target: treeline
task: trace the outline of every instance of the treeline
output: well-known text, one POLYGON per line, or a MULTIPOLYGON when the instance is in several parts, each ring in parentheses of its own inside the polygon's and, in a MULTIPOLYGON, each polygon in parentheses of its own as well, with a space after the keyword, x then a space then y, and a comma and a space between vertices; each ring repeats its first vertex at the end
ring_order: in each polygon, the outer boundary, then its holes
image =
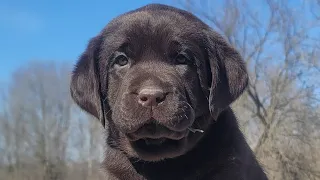
POLYGON ((101 173, 100 164, 103 154, 103 131, 98 121, 87 115, 78 108, 70 98, 69 85, 71 66, 66 64, 59 64, 51 62, 32 62, 17 70, 12 76, 10 84, 2 91, 0 107, 2 108, 0 112, 0 179, 11 180, 29 179, 32 180, 52 180, 75 179, 84 180, 101 178, 104 173, 101 173))

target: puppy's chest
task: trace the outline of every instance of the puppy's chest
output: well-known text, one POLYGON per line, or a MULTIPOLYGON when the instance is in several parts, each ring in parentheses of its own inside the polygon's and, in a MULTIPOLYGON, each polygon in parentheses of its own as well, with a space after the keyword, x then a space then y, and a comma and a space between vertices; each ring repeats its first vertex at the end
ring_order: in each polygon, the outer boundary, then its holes
POLYGON ((216 166, 210 166, 198 164, 197 166, 195 163, 193 167, 185 167, 181 164, 180 166, 172 167, 165 167, 159 168, 161 167, 149 169, 143 172, 137 171, 143 175, 146 180, 244 180, 246 176, 243 172, 240 164, 232 163, 234 164, 225 164, 218 167, 216 166))
POLYGON ((243 180, 245 179, 243 175, 241 174, 234 174, 230 172, 228 174, 227 172, 223 173, 210 172, 205 174, 199 174, 195 173, 185 172, 184 175, 180 175, 176 176, 169 173, 164 176, 157 175, 153 175, 145 177, 144 176, 145 180, 243 180))

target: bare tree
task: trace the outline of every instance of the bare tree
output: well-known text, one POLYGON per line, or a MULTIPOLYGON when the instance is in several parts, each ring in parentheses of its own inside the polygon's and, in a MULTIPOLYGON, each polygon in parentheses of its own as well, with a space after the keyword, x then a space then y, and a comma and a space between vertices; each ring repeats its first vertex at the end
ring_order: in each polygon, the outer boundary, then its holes
POLYGON ((17 70, 14 74, 5 99, 4 103, 3 119, 0 123, 4 126, 3 130, 1 134, 4 136, 5 142, 4 146, 6 151, 6 161, 12 168, 13 179, 20 179, 32 174, 26 167, 34 166, 33 171, 33 177, 42 177, 42 179, 63 179, 65 175, 64 168, 66 165, 66 157, 70 123, 72 102, 68 91, 69 83, 69 69, 64 68, 52 63, 46 63, 34 62, 17 70))
POLYGON ((21 67, 13 74, 11 82, 6 88, 1 89, 0 132, 0 179, 10 179, 15 180, 22 179, 39 180, 88 179, 102 179, 102 172, 100 168, 103 152, 103 129, 99 122, 82 111, 72 102, 69 92, 69 84, 71 72, 71 66, 64 64, 59 64, 51 62, 30 62, 29 64, 21 67))
POLYGON ((319 179, 319 164, 314 163, 320 160, 319 155, 314 150, 320 147, 318 142, 314 140, 319 130, 319 83, 320 75, 319 71, 320 45, 319 33, 320 29, 320 20, 318 15, 319 1, 303 1, 292 4, 288 1, 259 0, 255 2, 242 0, 228 0, 222 2, 218 1, 179 1, 185 8, 189 8, 201 18, 226 37, 230 44, 237 48, 247 63, 250 75, 250 81, 248 90, 233 106, 240 118, 240 122, 251 146, 260 160, 265 166, 271 179, 319 179))

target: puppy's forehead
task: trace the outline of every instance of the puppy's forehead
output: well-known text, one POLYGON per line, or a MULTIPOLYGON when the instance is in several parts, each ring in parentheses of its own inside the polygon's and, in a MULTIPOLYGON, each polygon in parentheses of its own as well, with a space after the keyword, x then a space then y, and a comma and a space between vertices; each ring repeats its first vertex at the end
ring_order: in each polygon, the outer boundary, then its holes
POLYGON ((179 43, 192 46, 192 45, 201 43, 203 36, 201 29, 203 28, 197 20, 188 18, 188 17, 178 12, 172 11, 137 11, 120 16, 109 23, 106 27, 104 31, 105 40, 105 44, 109 50, 118 48, 122 45, 126 43, 138 49, 155 46, 157 48, 167 48, 171 44, 175 42, 179 42, 179 43))

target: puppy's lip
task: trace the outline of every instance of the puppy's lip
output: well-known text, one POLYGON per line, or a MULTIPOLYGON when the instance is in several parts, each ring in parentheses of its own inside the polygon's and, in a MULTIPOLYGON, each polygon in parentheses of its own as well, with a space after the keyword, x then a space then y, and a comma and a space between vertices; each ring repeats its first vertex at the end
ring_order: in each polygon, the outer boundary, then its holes
POLYGON ((140 139, 147 139, 145 138, 153 139, 157 139, 164 138, 174 140, 179 140, 187 136, 188 131, 187 129, 180 131, 176 131, 172 130, 165 126, 154 122, 152 122, 144 125, 134 132, 126 133, 127 136, 130 141, 136 141, 140 139))
POLYGON ((160 131, 153 133, 139 132, 131 133, 127 134, 127 139, 128 137, 129 141, 137 141, 141 139, 164 139, 162 138, 173 140, 180 140, 186 137, 188 133, 188 131, 177 132, 173 131, 167 132, 161 132, 160 131))

